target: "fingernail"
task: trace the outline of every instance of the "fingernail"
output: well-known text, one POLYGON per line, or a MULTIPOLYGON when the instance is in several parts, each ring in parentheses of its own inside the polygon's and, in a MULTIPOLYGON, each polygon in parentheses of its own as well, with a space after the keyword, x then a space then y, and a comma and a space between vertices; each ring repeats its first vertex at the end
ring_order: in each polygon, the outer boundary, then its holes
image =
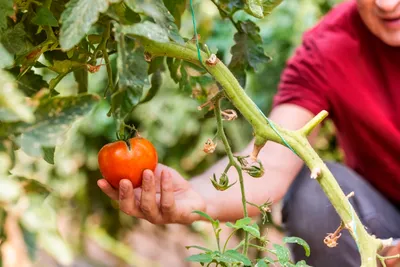
POLYGON ((120 190, 122 193, 126 193, 128 190, 129 186, 127 182, 128 181, 122 180, 120 182, 120 190))
POLYGON ((149 191, 151 187, 152 177, 150 171, 146 170, 145 170, 143 174, 143 190, 148 191, 149 191))

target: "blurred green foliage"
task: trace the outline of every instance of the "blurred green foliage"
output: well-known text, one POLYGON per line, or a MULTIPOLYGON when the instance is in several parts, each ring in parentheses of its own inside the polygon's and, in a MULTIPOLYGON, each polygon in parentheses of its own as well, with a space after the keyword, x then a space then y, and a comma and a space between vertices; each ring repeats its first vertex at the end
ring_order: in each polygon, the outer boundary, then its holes
MULTIPOLYGON (((61 264, 69 265, 79 254, 84 254, 82 242, 85 235, 94 236, 105 249, 110 246, 121 246, 115 254, 123 260, 129 262, 125 246, 119 241, 124 232, 135 226, 135 219, 122 214, 97 187, 96 182, 100 177, 97 160, 97 153, 103 145, 114 140, 118 125, 116 119, 107 116, 111 107, 107 99, 84 99, 75 115, 83 117, 76 122, 55 113, 52 121, 45 120, 55 126, 45 135, 41 129, 28 127, 35 115, 31 107, 25 104, 23 93, 27 96, 35 95, 43 87, 56 88, 60 101, 54 104, 64 110, 60 103, 68 103, 68 97, 88 89, 88 93, 102 95, 109 83, 108 66, 116 73, 120 60, 116 54, 110 54, 110 65, 101 67, 97 73, 69 73, 58 79, 66 67, 72 67, 68 61, 55 65, 58 69, 48 70, 38 63, 26 73, 25 80, 14 81, 13 77, 18 76, 19 70, 0 70, 0 81, 3 87, 0 93, 0 116, 8 121, 0 121, 0 136, 4 137, 16 121, 22 120, 26 125, 20 129, 25 129, 18 138, 22 138, 21 145, 32 149, 17 150, 13 158, 9 152, 16 149, 14 140, 2 139, 0 157, 0 225, 0 243, 5 240, 3 227, 6 215, 23 210, 19 223, 30 255, 34 262, 37 248, 44 249, 61 264), (61 236, 56 223, 61 216, 66 216, 76 230, 67 236, 61 236), (29 138, 38 134, 47 139, 37 144, 29 138), (68 128, 67 136, 61 140, 55 138, 68 128), (88 83, 76 83, 86 74, 88 83), (34 156, 42 154, 45 159, 26 155, 27 150, 34 156), (86 115, 87 111, 93 104, 93 109, 86 115), (14 179, 9 179, 10 172, 14 179)), ((200 95, 206 90, 217 90, 216 86, 200 79, 193 91, 182 91, 169 74, 165 63, 165 71, 157 74, 162 82, 152 100, 134 108, 127 118, 128 122, 134 124, 140 132, 155 144, 161 162, 174 168, 189 178, 205 170, 225 153, 219 145, 215 154, 207 155, 202 150, 206 138, 213 138, 216 132, 215 120, 208 117, 207 110, 198 111, 197 107, 206 99, 200 95)), ((287 60, 301 41, 302 33, 316 23, 338 1, 308 0, 285 1, 266 18, 261 20, 250 16, 245 11, 238 11, 234 17, 235 21, 248 19, 257 23, 262 41, 262 47, 272 60, 263 59, 262 64, 257 64, 257 72, 247 72, 246 91, 259 107, 267 114, 281 74, 287 60)), ((227 64, 232 60, 231 49, 234 45, 235 27, 229 19, 222 19, 215 5, 208 1, 194 1, 199 33, 202 41, 227 64)), ((34 42, 24 40, 15 45, 7 42, 7 34, 22 38, 23 33, 17 27, 5 29, 7 24, 0 20, 1 39, 0 50, 0 66, 4 68, 12 64, 12 60, 6 50, 21 53, 31 50, 34 42)), ((226 131, 235 152, 243 149, 252 138, 251 127, 240 115, 237 120, 226 125, 226 131)), ((319 154, 328 159, 342 160, 342 153, 338 150, 332 123, 326 123, 316 145, 319 154)), ((44 7, 39 17, 33 19, 40 28, 39 36, 47 31, 49 26, 57 25, 61 10, 51 10, 55 17, 44 7)), ((188 6, 179 6, 182 16, 177 23, 180 27, 180 35, 186 37, 193 35, 193 27, 188 6)), ((40 59, 53 61, 66 60, 63 55, 54 53, 52 58, 45 54, 40 59)), ((0 9, 12 16, 12 1, 6 1, 11 7, 1 3, 0 9)), ((91 11, 95 17, 105 10, 103 6, 94 6, 91 11)), ((154 85, 154 81, 148 81, 144 86, 144 96, 154 85)), ((127 10, 115 5, 111 16, 127 10)), ((17 4, 20 9, 30 1, 17 0, 17 4)), ((72 39, 62 39, 67 48, 72 45, 72 39)), ((243 77, 240 71, 248 67, 238 64, 238 76, 243 77)), ((52 103, 41 102, 43 110, 52 103)), ((97 29, 93 26, 91 33, 96 33, 97 29)), ((69 2, 62 0, 54 0, 53 2, 69 2)), ((74 31, 73 27, 62 30, 74 31)), ((28 11, 24 16, 31 16, 28 11)))

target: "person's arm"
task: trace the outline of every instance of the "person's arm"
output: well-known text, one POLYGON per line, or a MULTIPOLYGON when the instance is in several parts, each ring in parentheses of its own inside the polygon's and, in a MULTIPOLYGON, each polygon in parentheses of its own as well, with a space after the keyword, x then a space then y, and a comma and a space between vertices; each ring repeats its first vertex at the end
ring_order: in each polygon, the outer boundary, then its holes
MULTIPOLYGON (((176 171, 159 163, 154 173, 148 170, 143 173, 142 188, 133 189, 129 180, 121 180, 119 190, 114 189, 103 179, 98 181, 99 187, 111 198, 119 201, 119 206, 121 210, 129 215, 145 219, 155 224, 178 223, 187 224, 203 218, 193 212, 193 210, 200 210, 221 221, 233 221, 243 217, 243 210, 239 182, 225 191, 217 191, 210 182, 213 173, 220 174, 224 169, 227 162, 226 158, 217 163, 206 172, 199 176, 187 181, 176 171)), ((244 174, 246 197, 248 201, 257 204, 261 204, 268 200, 276 202, 282 198, 302 165, 302 160, 287 148, 279 144, 268 142, 258 155, 264 166, 265 174, 259 178, 254 178, 244 174)), ((308 110, 292 104, 283 104, 274 108, 269 117, 275 123, 285 128, 294 130, 300 128, 313 118, 313 114, 308 110)), ((230 181, 234 181, 239 178, 233 167, 228 174, 230 181)), ((251 153, 253 145, 249 144, 247 148, 239 154, 247 155, 251 153)), ((258 209, 249 206, 249 216, 257 215, 258 209)), ((311 144, 317 133, 317 127, 310 137, 311 144)))
MULTIPOLYGON (((303 164, 303 161, 289 149, 279 144, 272 142, 268 142, 261 151, 258 158, 263 164, 266 173, 261 178, 254 178, 244 172, 244 178, 246 197, 248 201, 260 205, 269 200, 275 202, 279 201, 285 194, 288 188, 303 164)), ((218 162, 211 168, 200 176, 193 178, 190 182, 192 186, 204 199, 206 203, 206 211, 211 217, 216 218, 222 221, 235 220, 243 216, 243 209, 239 182, 225 191, 216 191, 213 187, 209 179, 214 172, 217 176, 222 173, 228 162, 227 157, 218 162)), ((299 129, 314 117, 312 113, 305 109, 295 105, 288 104, 284 104, 274 108, 269 117, 274 122, 285 128, 293 130, 299 129)), ((231 183, 238 179, 238 175, 236 169, 232 167, 228 173, 228 176, 231 183)), ((248 205, 249 216, 255 216, 259 211, 256 207, 248 205)), ((240 155, 248 155, 251 153, 253 146, 253 141, 240 155)), ((315 129, 309 139, 312 144, 319 129, 315 129)))

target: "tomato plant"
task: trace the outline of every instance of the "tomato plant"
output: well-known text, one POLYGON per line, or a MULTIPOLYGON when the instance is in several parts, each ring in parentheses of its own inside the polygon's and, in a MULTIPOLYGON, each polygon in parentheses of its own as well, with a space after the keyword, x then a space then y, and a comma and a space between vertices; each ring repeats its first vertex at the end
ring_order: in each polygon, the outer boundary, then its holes
MULTIPOLYGON (((30 258, 34 261, 36 248, 44 249, 62 265, 71 265, 77 250, 71 248, 78 239, 81 246, 86 238, 91 238, 124 261, 133 265, 153 266, 134 262, 137 258, 119 241, 117 249, 113 249, 115 242, 92 225, 106 229, 108 234, 116 238, 133 224, 130 219, 120 214, 110 201, 101 197, 94 183, 100 176, 99 169, 117 188, 120 177, 136 180, 142 168, 152 168, 162 154, 163 160, 169 163, 171 153, 175 155, 174 165, 191 172, 198 166, 202 168, 216 160, 223 153, 223 146, 216 147, 216 153, 210 155, 202 153, 202 143, 218 132, 230 154, 228 138, 234 148, 244 141, 240 133, 247 131, 249 137, 254 127, 263 136, 275 136, 248 95, 258 87, 257 105, 274 91, 265 92, 266 83, 275 84, 286 55, 294 46, 291 25, 271 18, 272 24, 265 25, 267 15, 282 1, 278 0, 243 1, 231 0, 194 1, 194 10, 199 22, 201 42, 197 43, 189 15, 189 0, 42 0, 2 0, 0 7, 0 218, 0 245, 13 241, 14 234, 8 234, 4 221, 13 222, 23 238, 30 258), (140 142, 129 141, 130 148, 122 141, 114 142, 113 135, 123 124, 133 121, 157 148, 149 158, 143 155, 133 163, 132 151, 151 152, 150 145, 138 149, 140 142), (219 113, 221 107, 213 115, 211 102, 217 94, 228 100, 220 105, 238 109, 240 123, 230 122, 223 125, 219 113), (61 236, 57 224, 59 207, 64 207, 79 230, 61 236), (113 156, 98 157, 97 153, 104 144, 111 143, 103 149, 113 156), (273 63, 265 52, 283 51, 281 60, 278 52, 273 63), (245 119, 256 124, 244 126, 245 119), (284 40, 279 40, 279 32, 284 33, 284 40), (273 73, 267 68, 278 65, 273 73), (211 107, 197 110, 198 105, 211 107), (261 69, 263 73, 256 75, 256 71, 261 69), (122 158, 116 151, 122 151, 122 158), (215 125, 214 116, 219 122, 215 125)), ((272 253, 278 258, 273 260, 268 257, 248 258, 247 249, 250 241, 266 243, 257 224, 247 217, 245 211, 243 219, 228 225, 235 231, 245 232, 245 238, 236 248, 224 251, 204 249, 205 253, 191 256, 189 260, 203 264, 213 262, 221 266, 252 265, 264 266, 277 263, 292 267, 287 247, 276 245, 272 253)), ((285 12, 286 19, 299 26, 298 10, 312 9, 321 2, 300 1, 291 3, 285 12)), ((219 189, 229 190, 226 176, 219 178, 219 189)), ((232 158, 229 167, 235 167, 240 172, 247 169, 232 158)), ((217 236, 221 231, 220 224, 203 214, 210 220, 217 236)), ((299 239, 285 239, 285 243, 294 242, 303 245, 308 255, 307 245, 299 239)), ((269 202, 259 207, 264 217, 269 209, 269 202)))
POLYGON ((142 137, 135 137, 124 141, 120 140, 103 146, 99 152, 98 157, 100 171, 105 179, 115 188, 119 188, 119 181, 122 179, 127 179, 131 181, 134 188, 141 186, 142 178, 142 174, 144 170, 149 169, 153 171, 155 170, 158 160, 156 149, 150 141, 142 137))

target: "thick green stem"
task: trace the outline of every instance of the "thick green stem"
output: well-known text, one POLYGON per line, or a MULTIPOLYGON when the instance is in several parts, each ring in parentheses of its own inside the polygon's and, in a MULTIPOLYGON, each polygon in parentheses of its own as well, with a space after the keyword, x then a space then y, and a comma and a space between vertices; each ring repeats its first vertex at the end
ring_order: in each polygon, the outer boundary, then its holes
MULTIPOLYGON (((334 177, 327 167, 309 143, 307 137, 311 130, 325 118, 327 113, 323 111, 318 115, 299 131, 293 131, 287 130, 275 124, 276 129, 285 140, 294 150, 310 169, 318 174, 316 180, 320 185, 345 225, 357 243, 361 257, 362 267, 371 266, 377 266, 376 257, 377 253, 382 247, 382 241, 368 234, 356 213, 334 177)), ((211 75, 223 86, 225 95, 253 127, 258 144, 262 144, 269 140, 284 145, 283 141, 276 132, 272 130, 266 118, 253 101, 249 98, 236 79, 226 66, 220 61, 214 65, 206 65, 207 55, 202 51, 203 64, 211 75)), ((172 43, 162 43, 139 37, 147 52, 153 56, 164 56, 177 58, 200 65, 196 51, 189 47, 172 43)))

